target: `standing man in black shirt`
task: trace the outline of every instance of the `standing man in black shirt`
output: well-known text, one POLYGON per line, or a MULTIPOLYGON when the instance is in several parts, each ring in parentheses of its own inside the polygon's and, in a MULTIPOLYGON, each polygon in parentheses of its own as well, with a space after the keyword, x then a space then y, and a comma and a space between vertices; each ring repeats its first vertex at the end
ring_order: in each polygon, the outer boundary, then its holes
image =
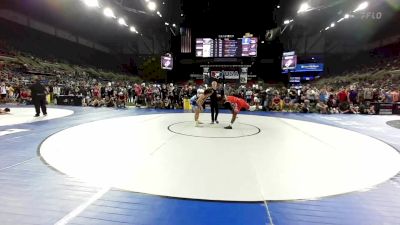
POLYGON ((40 107, 44 116, 47 116, 46 101, 46 91, 45 87, 41 84, 39 78, 36 76, 34 76, 33 79, 34 82, 30 87, 32 99, 32 101, 35 107, 36 112, 35 117, 39 117, 40 113, 40 107))
POLYGON ((217 124, 219 123, 218 118, 219 111, 218 102, 221 101, 221 100, 224 95, 224 91, 218 87, 218 85, 217 81, 213 81, 212 84, 212 88, 213 92, 211 96, 210 97, 211 115, 211 124, 217 123, 217 124))

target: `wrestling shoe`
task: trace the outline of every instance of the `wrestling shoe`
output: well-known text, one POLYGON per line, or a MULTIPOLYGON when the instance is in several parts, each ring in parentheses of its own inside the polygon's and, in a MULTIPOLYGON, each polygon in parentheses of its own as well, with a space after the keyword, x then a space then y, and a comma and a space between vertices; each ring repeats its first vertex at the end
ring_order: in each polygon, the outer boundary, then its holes
POLYGON ((226 129, 232 129, 232 126, 230 125, 226 127, 223 128, 226 129))

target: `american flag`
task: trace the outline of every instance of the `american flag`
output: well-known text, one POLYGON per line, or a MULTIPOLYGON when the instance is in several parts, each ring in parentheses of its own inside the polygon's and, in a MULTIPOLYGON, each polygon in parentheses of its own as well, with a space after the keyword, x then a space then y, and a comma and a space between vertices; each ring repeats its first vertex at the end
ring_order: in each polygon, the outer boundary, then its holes
POLYGON ((180 31, 181 37, 181 53, 191 53, 192 46, 190 45, 192 44, 191 41, 192 37, 191 34, 191 30, 192 29, 188 28, 181 27, 180 31))

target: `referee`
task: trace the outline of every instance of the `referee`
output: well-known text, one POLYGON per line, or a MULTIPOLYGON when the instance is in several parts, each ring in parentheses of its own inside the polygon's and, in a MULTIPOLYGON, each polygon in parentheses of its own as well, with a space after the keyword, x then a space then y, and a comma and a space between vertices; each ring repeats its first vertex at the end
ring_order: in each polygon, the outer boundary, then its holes
POLYGON ((47 116, 46 101, 46 90, 44 86, 40 84, 40 81, 37 75, 33 77, 33 82, 34 82, 30 87, 32 99, 32 101, 35 107, 36 112, 35 117, 39 117, 40 113, 40 107, 44 116, 47 116))
POLYGON ((219 123, 218 118, 219 110, 218 103, 222 98, 224 96, 224 92, 223 90, 218 88, 218 84, 217 81, 213 81, 212 84, 212 88, 213 92, 211 96, 210 97, 211 115, 211 124, 217 123, 217 124, 219 123))

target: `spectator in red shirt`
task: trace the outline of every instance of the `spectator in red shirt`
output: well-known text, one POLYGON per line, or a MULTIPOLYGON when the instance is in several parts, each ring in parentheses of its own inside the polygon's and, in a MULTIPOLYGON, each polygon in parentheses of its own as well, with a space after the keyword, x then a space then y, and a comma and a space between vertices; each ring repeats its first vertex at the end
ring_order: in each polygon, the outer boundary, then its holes
POLYGON ((349 102, 348 101, 348 94, 345 88, 341 88, 340 92, 337 95, 339 103, 349 102))

